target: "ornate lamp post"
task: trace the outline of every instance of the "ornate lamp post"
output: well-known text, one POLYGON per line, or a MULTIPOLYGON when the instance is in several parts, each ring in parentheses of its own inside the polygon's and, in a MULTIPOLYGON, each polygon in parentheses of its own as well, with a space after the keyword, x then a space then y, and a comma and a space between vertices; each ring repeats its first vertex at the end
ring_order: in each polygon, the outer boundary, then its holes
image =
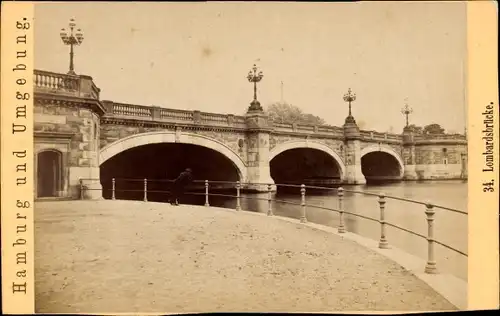
POLYGON ((406 103, 404 108, 401 111, 402 114, 405 115, 406 119, 406 126, 404 127, 408 128, 409 124, 409 116, 413 111, 413 109, 409 107, 408 103, 406 103))
POLYGON ((248 72, 247 78, 249 82, 253 82, 254 84, 254 96, 253 100, 250 104, 249 110, 263 110, 261 106, 259 101, 257 99, 257 82, 261 81, 263 77, 263 75, 262 71, 257 72, 257 67, 254 63, 252 70, 248 72))
POLYGON ((74 19, 70 19, 69 28, 69 34, 67 33, 65 29, 61 29, 60 35, 62 40, 65 45, 69 45, 70 47, 70 59, 69 70, 68 74, 75 75, 77 74, 74 71, 74 66, 73 55, 74 57, 73 46, 76 45, 80 45, 83 41, 83 34, 81 30, 82 29, 77 29, 75 33, 74 34, 74 30, 76 25, 74 19))
POLYGON ((347 118, 346 119, 346 123, 355 123, 354 117, 352 115, 352 104, 350 104, 356 100, 356 94, 352 92, 351 88, 349 88, 347 93, 345 94, 344 94, 343 98, 345 102, 348 102, 349 108, 349 113, 347 118))
POLYGON ((346 94, 345 93, 343 98, 345 102, 348 102, 349 108, 349 115, 347 116, 351 117, 352 115, 351 107, 351 103, 355 101, 356 99, 356 94, 354 93, 352 93, 351 88, 349 88, 347 93, 346 94))

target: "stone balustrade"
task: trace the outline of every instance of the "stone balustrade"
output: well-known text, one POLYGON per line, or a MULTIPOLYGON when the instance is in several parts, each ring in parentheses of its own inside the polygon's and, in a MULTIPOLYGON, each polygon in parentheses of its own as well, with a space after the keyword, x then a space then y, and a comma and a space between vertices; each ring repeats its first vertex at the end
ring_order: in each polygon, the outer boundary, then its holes
POLYGON ((414 134, 412 135, 408 135, 404 137, 404 142, 409 142, 417 144, 467 144, 467 136, 462 134, 414 134))
POLYGON ((275 132, 289 132, 310 134, 327 135, 337 137, 343 137, 344 135, 343 129, 339 127, 323 125, 313 125, 303 124, 289 123, 285 123, 273 122, 273 128, 275 132))
MULTIPOLYGON (((466 142, 467 140, 466 136, 461 134, 413 134, 411 137, 413 142, 424 142, 428 141, 447 142, 445 141, 452 142, 456 141, 461 142, 466 142)), ((366 131, 362 130, 360 132, 362 140, 369 141, 371 140, 389 142, 403 142, 403 134, 384 133, 373 131, 366 131)))
MULTIPOLYGON (((162 108, 157 106, 148 106, 120 103, 109 101, 100 101, 106 110, 105 117, 110 118, 135 119, 174 123, 195 124, 211 126, 228 126, 246 129, 246 120, 244 116, 204 112, 162 108)), ((40 70, 34 70, 34 87, 36 93, 53 94, 99 100, 100 89, 94 83, 91 76, 64 74, 40 70)), ((344 137, 344 131, 342 127, 313 125, 296 123, 284 123, 272 122, 274 132, 288 133, 326 135, 336 137, 344 137)), ((466 142, 466 136, 458 134, 443 134, 439 135, 415 134, 410 137, 413 142, 466 142)), ((403 135, 362 130, 360 134, 362 141, 374 141, 390 143, 403 143, 403 135)))
POLYGON ((195 113, 191 111, 178 110, 161 108, 160 111, 160 119, 167 120, 176 121, 187 122, 196 121, 197 118, 195 113))
POLYGON ((123 116, 144 117, 151 117, 152 119, 152 108, 150 107, 136 105, 132 105, 119 103, 113 103, 112 106, 112 113, 119 116, 123 116))
POLYGON ((82 98, 99 99, 100 90, 94 83, 92 77, 83 75, 77 75, 63 74, 39 70, 34 70, 34 87, 36 92, 72 96, 82 98))
POLYGON ((361 138, 362 140, 366 140, 368 141, 372 140, 381 141, 388 142, 386 141, 401 142, 402 140, 402 135, 398 134, 388 133, 384 133, 373 131, 368 131, 362 130, 361 132, 360 130, 361 138))
POLYGON ((209 113, 205 112, 163 108, 155 106, 146 106, 130 104, 118 103, 110 101, 103 101, 107 110, 106 115, 109 119, 113 117, 126 119, 131 118, 154 121, 190 124, 197 124, 215 126, 229 126, 245 128, 245 119, 243 116, 239 116, 228 114, 209 113))
POLYGON ((416 140, 430 140, 434 139, 445 140, 461 140, 466 141, 467 139, 465 135, 459 134, 418 134, 414 136, 415 141, 416 140))

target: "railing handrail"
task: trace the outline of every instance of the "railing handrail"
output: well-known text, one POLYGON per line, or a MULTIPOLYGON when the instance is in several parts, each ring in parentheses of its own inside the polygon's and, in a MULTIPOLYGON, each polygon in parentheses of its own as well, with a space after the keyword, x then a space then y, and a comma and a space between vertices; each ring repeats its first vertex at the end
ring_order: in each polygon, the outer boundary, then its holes
POLYGON ((48 75, 58 77, 65 77, 78 78, 79 76, 80 75, 76 75, 64 73, 59 73, 50 71, 35 69, 33 74, 36 75, 48 75))
MULTIPOLYGON (((413 199, 405 198, 392 195, 384 194, 385 198, 406 202, 423 205, 432 205, 433 207, 457 213, 465 215, 468 215, 468 213, 462 210, 456 209, 449 207, 436 204, 432 202, 426 201, 420 201, 413 199)), ((260 185, 265 186, 270 185, 278 187, 290 187, 301 188, 301 184, 280 184, 265 182, 260 183, 252 182, 239 182, 242 185, 260 185)), ((371 196, 380 196, 380 193, 375 192, 354 190, 344 189, 344 193, 345 192, 360 194, 371 196)), ((310 185, 305 185, 305 189, 326 190, 334 190, 338 188, 310 185)), ((236 181, 214 180, 207 180, 211 183, 220 184, 227 184, 236 185, 238 182, 236 181)), ((148 179, 148 181, 159 182, 173 182, 175 179, 166 179, 156 178, 154 179, 148 179)), ((135 182, 133 181, 141 182, 145 179, 135 179, 119 178, 115 178, 115 180, 128 181, 135 182)), ((205 180, 194 180, 193 183, 205 183, 205 180)), ((80 180, 97 180, 99 179, 83 178, 80 180)))
MULTIPOLYGON (((290 186, 286 184, 275 184, 267 183, 268 193, 268 198, 260 197, 240 196, 240 189, 242 184, 250 184, 237 181, 223 181, 195 180, 196 183, 204 183, 205 192, 188 192, 185 194, 198 195, 205 195, 205 206, 209 206, 209 196, 214 196, 236 198, 237 202, 236 210, 240 211, 240 199, 264 200, 269 202, 268 215, 273 215, 272 208, 272 202, 289 204, 301 206, 302 210, 300 220, 303 223, 307 222, 306 215, 306 208, 308 207, 338 212, 340 216, 340 224, 338 228, 339 233, 345 233, 345 229, 343 221, 343 214, 348 214, 353 216, 380 223, 381 227, 381 235, 379 243, 379 248, 384 249, 388 248, 388 243, 385 237, 385 225, 389 226, 427 240, 428 242, 428 260, 425 271, 427 273, 436 273, 434 257, 434 244, 438 244, 463 256, 468 257, 467 253, 435 239, 433 235, 434 207, 439 207, 429 203, 391 196, 387 196, 383 193, 377 193, 352 190, 345 190, 341 187, 337 188, 332 188, 320 187, 318 188, 331 190, 336 189, 339 200, 339 208, 327 207, 305 203, 305 194, 307 186, 303 184, 299 186, 301 194, 301 202, 296 202, 283 200, 273 199, 271 193, 272 186, 290 186), (385 198, 390 198, 407 202, 425 205, 428 224, 428 237, 414 231, 386 221, 384 217, 385 203, 385 198), (343 200, 344 192, 348 192, 371 195, 379 197, 380 211, 380 219, 374 218, 360 214, 347 211, 343 209, 343 200), (237 195, 214 193, 209 193, 209 183, 236 184, 237 195)), ((125 181, 143 182, 143 190, 135 189, 116 189, 116 179, 112 177, 112 200, 116 199, 115 192, 143 192, 144 196, 143 200, 148 202, 147 193, 169 193, 169 191, 163 190, 148 190, 148 179, 117 179, 125 181)), ((84 187, 83 181, 97 181, 98 179, 86 178, 88 179, 80 179, 81 198, 83 199, 83 192, 90 189, 84 187)), ((149 179, 149 182, 153 181, 164 182, 172 182, 175 180, 169 179, 149 179)), ((461 211, 443 207, 440 207, 446 210, 450 210, 461 214, 468 215, 467 213, 461 211)), ((296 185, 290 185, 293 187, 299 187, 296 185)))

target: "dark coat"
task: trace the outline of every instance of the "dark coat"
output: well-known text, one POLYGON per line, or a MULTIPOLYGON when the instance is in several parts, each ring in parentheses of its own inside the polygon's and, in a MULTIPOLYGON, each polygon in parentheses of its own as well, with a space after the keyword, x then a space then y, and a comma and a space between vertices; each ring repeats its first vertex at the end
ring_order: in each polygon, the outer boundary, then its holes
POLYGON ((193 181, 193 178, 191 173, 187 171, 183 171, 174 181, 174 187, 181 188, 183 188, 188 185, 193 181))

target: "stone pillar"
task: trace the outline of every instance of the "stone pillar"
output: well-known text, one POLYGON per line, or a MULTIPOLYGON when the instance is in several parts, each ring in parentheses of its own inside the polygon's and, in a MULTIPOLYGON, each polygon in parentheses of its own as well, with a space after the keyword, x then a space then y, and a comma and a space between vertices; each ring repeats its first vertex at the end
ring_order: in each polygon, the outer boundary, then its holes
POLYGON ((365 178, 362 172, 361 165, 361 157, 360 153, 361 151, 360 144, 360 140, 346 140, 346 158, 347 156, 346 163, 347 161, 346 168, 346 173, 345 182, 348 184, 365 184, 366 182, 365 178))
POLYGON ((81 108, 78 109, 79 129, 78 139, 75 139, 72 143, 72 159, 69 170, 69 185, 71 189, 71 197, 80 197, 80 179, 83 179, 83 185, 87 188, 84 192, 84 199, 102 199, 102 186, 100 182, 99 156, 100 128, 100 120, 99 116, 89 109, 81 108))
MULTIPOLYGON (((250 110, 246 113, 247 137, 247 155, 248 159, 247 168, 247 175, 246 180, 247 184, 242 187, 246 190, 264 192, 268 191, 267 183, 275 184, 272 178, 271 179, 269 160, 270 133, 271 129, 268 120, 268 116, 261 110, 250 110)), ((275 186, 273 185, 273 190, 275 190, 275 186)))
MULTIPOLYGON (((61 154, 59 164, 62 185, 56 195, 60 197, 81 199, 80 179, 84 179, 83 184, 87 186, 89 190, 85 191, 83 197, 91 199, 98 199, 102 197, 102 189, 100 181, 99 159, 100 141, 100 117, 107 112, 112 112, 114 107, 113 101, 99 101, 100 89, 94 85, 91 77, 83 75, 77 76, 70 76, 62 75, 68 86, 67 88, 57 87, 51 88, 50 94, 46 93, 39 87, 35 87, 34 100, 35 108, 34 125, 35 147, 37 153, 47 150, 55 151, 61 154)), ((51 74, 45 75, 50 78, 59 79, 51 74)), ((36 178, 37 184, 40 179, 36 178)), ((36 177, 40 176, 35 172, 36 177)))
POLYGON ((465 151, 466 152, 464 152, 460 154, 461 164, 461 173, 460 178, 465 179, 469 178, 468 177, 468 173, 467 156, 467 146, 465 151))
POLYGON ((365 178, 362 172, 361 165, 361 137, 359 129, 354 119, 352 116, 348 116, 345 121, 344 127, 344 133, 346 145, 346 169, 345 182, 348 184, 365 184, 366 182, 365 178))
POLYGON ((416 171, 416 158, 415 145, 413 131, 405 127, 403 131, 403 155, 405 167, 404 165, 404 171, 403 180, 418 180, 418 175, 416 171))

